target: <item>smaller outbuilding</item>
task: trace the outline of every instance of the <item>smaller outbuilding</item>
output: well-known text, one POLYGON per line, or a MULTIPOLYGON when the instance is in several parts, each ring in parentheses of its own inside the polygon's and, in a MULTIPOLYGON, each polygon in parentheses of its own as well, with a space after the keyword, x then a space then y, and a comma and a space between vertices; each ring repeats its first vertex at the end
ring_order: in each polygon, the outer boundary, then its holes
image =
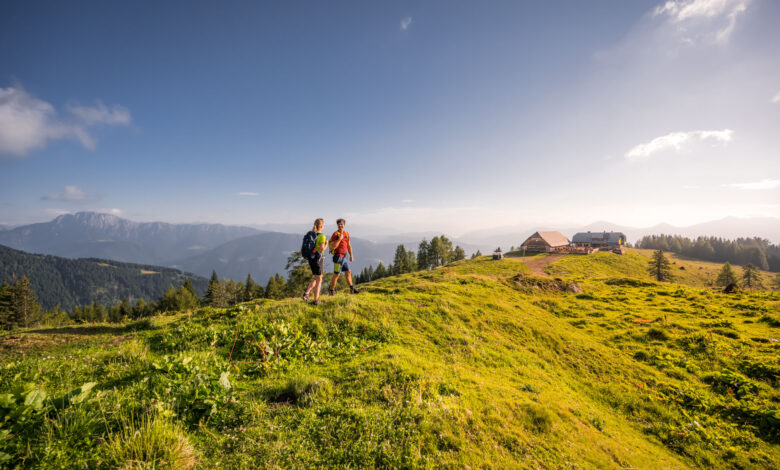
POLYGON ((564 250, 568 247, 569 241, 564 235, 557 231, 537 231, 525 240, 521 246, 521 249, 526 252, 537 252, 541 253, 548 252, 552 252, 564 250))
POLYGON ((503 259, 504 256, 502 251, 500 247, 498 247, 496 251, 493 253, 492 258, 494 260, 499 260, 503 259))

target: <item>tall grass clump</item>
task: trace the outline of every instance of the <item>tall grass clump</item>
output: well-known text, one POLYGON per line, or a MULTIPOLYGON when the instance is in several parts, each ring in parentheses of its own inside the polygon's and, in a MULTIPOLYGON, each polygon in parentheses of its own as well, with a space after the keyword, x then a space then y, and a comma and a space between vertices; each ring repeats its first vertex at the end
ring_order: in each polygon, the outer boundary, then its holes
POLYGON ((122 419, 119 431, 109 434, 105 445, 106 459, 113 468, 129 469, 170 469, 185 470, 194 468, 198 461, 196 451, 187 438, 182 428, 168 419, 160 416, 145 414, 137 420, 132 417, 122 419))

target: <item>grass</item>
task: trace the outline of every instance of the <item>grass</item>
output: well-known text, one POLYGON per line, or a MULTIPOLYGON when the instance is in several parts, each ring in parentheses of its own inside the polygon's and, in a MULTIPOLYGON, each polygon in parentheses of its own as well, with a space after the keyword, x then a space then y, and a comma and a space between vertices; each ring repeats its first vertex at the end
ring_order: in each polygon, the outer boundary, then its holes
POLYGON ((697 277, 698 269, 685 269, 678 283, 654 283, 645 275, 646 254, 634 250, 626 255, 567 256, 545 267, 550 278, 533 277, 520 257, 494 261, 486 257, 458 262, 444 268, 382 279, 365 285, 361 294, 326 297, 318 308, 296 300, 260 301, 229 308, 157 317, 142 325, 83 327, 17 332, 0 336, 0 456, 8 467, 167 468, 301 468, 322 467, 481 468, 497 466, 523 468, 776 468, 780 463, 780 360, 780 295, 768 291, 727 295, 704 287, 706 276, 697 277), (574 282, 584 290, 576 294, 557 287, 574 282))

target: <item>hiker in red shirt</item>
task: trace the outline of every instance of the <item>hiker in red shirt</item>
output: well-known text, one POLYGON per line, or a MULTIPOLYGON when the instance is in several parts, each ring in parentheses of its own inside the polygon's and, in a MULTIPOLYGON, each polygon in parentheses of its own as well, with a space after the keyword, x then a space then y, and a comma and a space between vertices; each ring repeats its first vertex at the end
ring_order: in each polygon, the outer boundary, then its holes
POLYGON ((329 290, 329 295, 334 295, 337 282, 341 272, 346 272, 347 279, 351 293, 355 294, 359 292, 354 286, 351 274, 350 263, 354 261, 353 253, 349 233, 344 229, 345 223, 345 219, 337 219, 338 230, 334 232, 330 240, 329 245, 330 249, 333 254, 334 274, 329 290), (348 253, 349 261, 345 260, 348 253))

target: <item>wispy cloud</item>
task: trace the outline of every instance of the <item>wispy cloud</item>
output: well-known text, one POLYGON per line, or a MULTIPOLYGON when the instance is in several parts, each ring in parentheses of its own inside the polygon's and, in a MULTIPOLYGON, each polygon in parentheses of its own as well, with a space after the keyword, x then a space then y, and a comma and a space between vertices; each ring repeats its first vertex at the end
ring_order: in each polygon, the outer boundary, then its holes
POLYGON ((411 26, 412 22, 412 18, 408 16, 407 16, 400 21, 400 26, 401 30, 406 30, 411 26))
POLYGON ((637 145, 623 155, 629 160, 638 160, 659 152, 672 149, 679 151, 692 139, 698 138, 700 141, 711 140, 721 143, 730 143, 733 139, 733 131, 729 129, 725 129, 720 131, 714 130, 704 130, 681 132, 674 132, 655 138, 649 142, 637 145))
POLYGON ((415 201, 411 199, 403 199, 401 202, 407 204, 412 203, 415 201))
POLYGON ((62 193, 53 193, 42 197, 43 200, 61 201, 68 202, 73 202, 96 201, 100 199, 98 196, 88 196, 80 187, 73 185, 66 185, 62 193))
POLYGON ((735 183, 721 185, 724 187, 727 187, 739 189, 750 190, 768 190, 778 188, 780 188, 780 179, 764 179, 756 182, 742 183, 735 183))
POLYGON ((94 150, 96 143, 88 128, 98 125, 127 125, 132 121, 128 110, 120 106, 107 107, 99 102, 93 107, 74 105, 66 106, 66 116, 60 116, 54 106, 29 94, 21 87, 0 88, 0 153, 22 158, 32 151, 45 147, 48 141, 62 139, 76 140, 89 150, 94 150))
POLYGON ((237 194, 238 196, 242 196, 255 197, 260 195, 259 193, 255 192, 238 192, 237 194))
POLYGON ((738 17, 746 11, 751 0, 669 0, 654 9, 654 15, 664 17, 677 26, 678 30, 685 33, 684 40, 691 43, 691 36, 710 37, 718 42, 727 42, 735 27, 738 17), (710 32, 715 29, 714 35, 710 32))
POLYGON ((86 125, 106 124, 107 125, 128 125, 131 121, 131 117, 129 111, 125 108, 119 105, 115 105, 109 109, 102 102, 98 101, 94 107, 88 107, 75 104, 71 104, 66 107, 67 111, 80 120, 86 125))
POLYGON ((780 90, 779 92, 775 94, 773 98, 772 97, 771 102, 777 104, 775 103, 780 103, 780 90))

